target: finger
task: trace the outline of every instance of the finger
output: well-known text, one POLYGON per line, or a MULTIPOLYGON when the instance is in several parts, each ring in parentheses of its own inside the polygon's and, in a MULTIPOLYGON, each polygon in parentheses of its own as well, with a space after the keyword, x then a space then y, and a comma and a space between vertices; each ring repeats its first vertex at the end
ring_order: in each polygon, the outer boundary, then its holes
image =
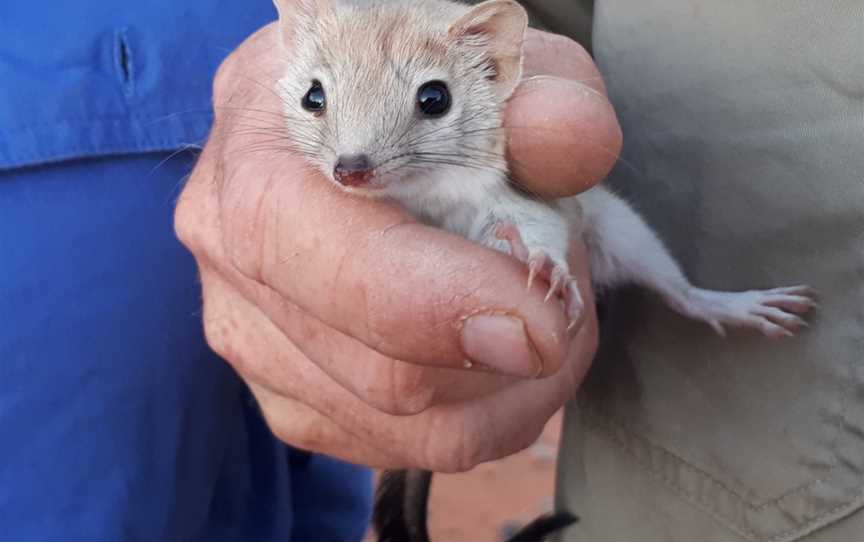
POLYGON ((512 383, 515 379, 479 370, 469 371, 449 369, 432 369, 385 356, 354 339, 327 326, 319 320, 294 307, 289 310, 274 291, 266 300, 259 296, 256 300, 262 310, 297 347, 309 359, 336 382, 369 405, 388 414, 401 415, 417 414, 435 404, 451 403, 491 393, 512 383))
POLYGON ((458 368, 470 363, 520 377, 552 374, 560 365, 566 352, 566 320, 556 306, 544 304, 537 290, 526 295, 521 288, 524 269, 510 259, 444 233, 419 226, 393 206, 359 200, 333 190, 318 174, 309 174, 307 164, 280 151, 257 155, 255 160, 222 160, 226 156, 246 152, 249 138, 225 137, 232 123, 219 121, 178 206, 178 233, 200 261, 205 258, 224 269, 226 261, 259 284, 266 284, 326 324, 389 356, 417 363, 458 368), (201 197, 185 197, 197 190, 211 193, 203 211, 201 197))
MULTIPOLYGON (((581 295, 586 302, 585 320, 571 341, 567 361, 559 372, 545 379, 516 381, 510 386, 503 387, 498 391, 461 404, 450 404, 434 407, 413 418, 419 420, 425 416, 433 434, 454 434, 460 428, 465 436, 458 449, 461 453, 454 453, 453 443, 442 439, 429 439, 425 450, 427 463, 439 471, 461 471, 470 469, 480 463, 501 458, 524 449, 537 439, 546 422, 564 403, 572 397, 584 379, 596 353, 598 331, 593 294, 587 272, 587 266, 583 264, 575 268, 581 295)), ((585 252, 581 243, 575 247, 576 257, 585 252)), ((412 418, 408 417, 404 423, 410 423, 412 418)))
POLYGON ((484 462, 498 459, 522 450, 538 439, 547 420, 571 398, 583 380, 596 350, 596 323, 593 319, 589 324, 579 329, 572 343, 573 348, 564 367, 553 376, 539 380, 517 382, 494 393, 464 404, 449 404, 431 408, 418 416, 431 418, 428 424, 436 434, 463 432, 463 441, 455 447, 453 441, 429 439, 422 450, 426 455, 425 462, 440 471, 461 472, 484 462))
POLYGON ((538 76, 551 76, 578 82, 604 95, 606 90, 602 77, 592 57, 583 47, 573 40, 565 36, 529 28, 525 37, 523 53, 523 78, 538 76))
POLYGON ((280 155, 262 166, 258 161, 243 161, 217 179, 222 238, 205 237, 200 239, 215 266, 230 262, 247 277, 269 287, 327 324, 389 357, 427 365, 462 368, 467 360, 505 374, 524 377, 550 374, 559 368, 566 353, 566 319, 559 307, 544 303, 540 288, 525 292, 526 270, 514 259, 443 231, 418 224, 397 206, 355 197, 334 189, 319 175, 304 172, 303 166, 293 157, 280 155))
POLYGON ((621 149, 622 135, 614 110, 606 97, 591 87, 581 83, 559 78, 541 77, 523 81, 509 100, 505 113, 505 125, 508 136, 508 162, 514 175, 521 184, 531 191, 546 197, 564 197, 581 192, 601 181, 615 164, 621 149))
POLYGON ((386 468, 398 464, 397 458, 391 456, 384 450, 380 450, 344 430, 331 420, 305 404, 276 393, 253 381, 247 380, 250 389, 254 395, 270 429, 278 439, 295 447, 312 452, 324 454, 342 460, 371 467, 386 468))
MULTIPOLYGON (((571 395, 582 379, 596 346, 596 320, 591 313, 577 335, 564 370, 549 378, 537 380, 522 380, 495 393, 462 403, 435 406, 415 416, 392 417, 368 406, 334 382, 316 366, 308 361, 272 322, 262 316, 258 309, 239 295, 227 302, 228 296, 206 297, 205 310, 209 341, 250 380, 265 381, 279 393, 309 406, 374 449, 390 451, 387 461, 394 461, 393 466, 423 468, 446 471, 458 471, 470 468, 482 461, 498 458, 523 448, 536 438, 546 421, 571 395), (237 321, 255 323, 238 330, 237 321)), ((268 420, 279 416, 279 411, 268 413, 268 420)))
MULTIPOLYGON (((237 301, 229 301, 241 295, 276 324, 280 330, 306 358, 314 363, 337 383, 374 408, 393 415, 416 414, 435 404, 458 401, 492 392, 513 382, 512 378, 477 371, 471 372, 441 369, 435 370, 389 358, 348 336, 333 329, 286 301, 273 290, 255 285, 243 277, 232 277, 229 282, 205 266, 201 271, 201 279, 207 301, 207 315, 233 313, 229 321, 215 321, 208 319, 208 326, 226 326, 233 322, 237 327, 254 325, 242 318, 259 318, 253 311, 236 316, 237 309, 226 310, 225 306, 237 306, 237 301)), ((254 360, 250 360, 246 370, 264 376, 267 371, 254 360)))
MULTIPOLYGON (((205 288, 205 297, 215 300, 229 295, 225 288, 239 288, 247 298, 254 300, 288 337, 301 346, 303 354, 317 364, 331 377, 368 404, 382 411, 399 415, 420 412, 431 404, 451 402, 491 392, 511 383, 511 379, 487 374, 468 373, 452 371, 428 371, 412 364, 401 363, 374 350, 359 341, 330 327, 303 311, 271 289, 248 279, 233 268, 227 269, 229 285, 212 270, 210 252, 218 252, 220 245, 216 242, 216 250, 198 251, 202 282, 205 288)), ((178 230, 189 245, 205 245, 211 237, 199 235, 202 230, 217 230, 219 226, 214 183, 200 181, 209 178, 209 171, 198 177, 193 177, 183 194, 178 210, 178 230)), ((586 262, 585 254, 574 251, 573 269, 579 269, 579 262, 586 262)), ((208 167, 214 162, 206 160, 207 148, 198 168, 208 167)), ((582 282, 590 283, 586 276, 582 282)))
MULTIPOLYGON (((228 268, 233 287, 246 284, 246 295, 262 305, 270 317, 297 343, 303 345, 303 353, 321 366, 324 371, 367 403, 383 411, 398 414, 414 413, 424 409, 434 402, 449 402, 463 399, 468 394, 477 395, 498 389, 511 381, 506 378, 494 378, 490 375, 466 375, 449 371, 435 372, 423 371, 414 366, 400 363, 375 351, 358 341, 327 326, 322 322, 308 315, 264 285, 249 280, 233 268, 228 268)), ((213 242, 214 236, 203 233, 220 229, 218 202, 216 196, 216 183, 209 181, 216 175, 212 170, 216 161, 208 159, 213 147, 207 147, 192 178, 183 193, 177 212, 178 235, 195 251, 201 265, 202 279, 206 286, 209 267, 213 262, 225 258, 220 254, 221 244, 213 242)), ((578 261, 585 261, 584 255, 577 257, 578 261)), ((208 297, 217 297, 221 294, 212 294, 208 297)))
MULTIPOLYGON (((275 369, 267 378, 277 378, 298 397, 301 404, 307 404, 321 416, 304 420, 293 406, 297 401, 271 401, 262 406, 267 412, 266 417, 275 434, 290 443, 352 461, 386 468, 422 468, 446 472, 465 471, 482 462, 492 460, 517 452, 536 440, 546 421, 573 393, 581 380, 586 364, 580 361, 590 358, 582 352, 573 355, 579 359, 554 376, 546 379, 520 382, 491 395, 470 401, 435 406, 415 416, 390 416, 370 407, 328 380, 326 375, 311 364, 304 364, 298 372, 296 358, 290 376, 275 369), (349 445, 357 450, 339 449, 349 445), (318 423, 323 418, 330 423, 318 423)), ((290 349, 286 343, 279 353, 277 366, 283 368, 290 349)), ((248 377, 253 382, 261 376, 248 377)), ((256 327, 256 333, 265 329, 256 327)))
MULTIPOLYGON (((206 268, 202 268, 202 278, 208 297, 224 298, 233 295, 223 290, 235 287, 263 311, 296 346, 306 358, 314 363, 336 382, 369 405, 388 414, 403 415, 420 413, 431 405, 456 402, 488 394, 514 383, 512 378, 477 371, 429 370, 418 365, 401 362, 385 356, 350 337, 335 330, 286 301, 274 291, 267 288, 244 288, 250 282, 243 277, 233 277, 229 284, 206 268)), ((571 250, 571 269, 581 285, 590 284, 587 269, 587 259, 583 243, 575 243, 571 250)))
MULTIPOLYGON (((205 295, 204 314, 204 327, 210 346, 236 369, 252 391, 269 426, 276 436, 292 446, 357 463, 373 466, 390 466, 396 464, 396 460, 386 449, 382 449, 336 424, 327 416, 295 397, 304 395, 296 390, 305 390, 303 377, 312 365, 268 320, 237 293, 228 289, 212 274, 202 274, 205 295)), ((327 404, 329 390, 340 387, 319 377, 315 390, 305 392, 321 399, 320 404, 327 404)))
POLYGON ((368 429, 370 425, 388 422, 388 417, 367 406, 336 384, 302 354, 257 308, 236 292, 219 283, 216 274, 203 275, 205 296, 204 321, 208 342, 214 350, 234 367, 254 393, 268 425, 277 437, 293 446, 363 464, 394 468, 411 466, 417 463, 409 459, 404 449, 393 442, 380 443, 368 429))
POLYGON ((549 197, 564 197, 584 191, 603 179, 614 165, 621 150, 622 136, 614 110, 606 96, 606 89, 599 71, 590 54, 575 41, 560 35, 529 29, 524 43, 523 82, 510 99, 505 114, 505 124, 508 130, 508 161, 517 180, 530 191, 549 197))

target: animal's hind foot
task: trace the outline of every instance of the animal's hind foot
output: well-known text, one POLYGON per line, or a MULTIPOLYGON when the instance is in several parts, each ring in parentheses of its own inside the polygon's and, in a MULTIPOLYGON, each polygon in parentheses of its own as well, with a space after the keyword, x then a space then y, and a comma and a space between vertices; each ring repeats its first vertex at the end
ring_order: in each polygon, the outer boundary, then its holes
POLYGON ((808 325, 801 316, 817 306, 815 290, 807 286, 798 286, 740 292, 721 292, 696 289, 692 306, 685 307, 685 311, 691 316, 709 323, 721 336, 725 336, 725 330, 727 326, 753 329, 768 337, 775 338, 791 337, 808 325))

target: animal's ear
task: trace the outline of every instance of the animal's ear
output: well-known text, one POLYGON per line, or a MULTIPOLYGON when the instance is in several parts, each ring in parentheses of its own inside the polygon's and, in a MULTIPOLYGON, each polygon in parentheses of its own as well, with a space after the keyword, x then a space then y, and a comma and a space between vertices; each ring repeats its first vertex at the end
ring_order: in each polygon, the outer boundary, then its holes
POLYGON ((290 48, 297 44, 298 39, 303 33, 312 31, 316 24, 332 12, 332 0, 272 0, 279 15, 279 25, 283 44, 290 48))
POLYGON ((488 0, 477 5, 451 25, 449 32, 451 38, 468 45, 483 47, 489 56, 492 63, 492 72, 489 77, 494 82, 496 93, 502 98, 509 97, 521 77, 522 65, 523 42, 528 23, 528 16, 523 7, 513 0, 488 0))

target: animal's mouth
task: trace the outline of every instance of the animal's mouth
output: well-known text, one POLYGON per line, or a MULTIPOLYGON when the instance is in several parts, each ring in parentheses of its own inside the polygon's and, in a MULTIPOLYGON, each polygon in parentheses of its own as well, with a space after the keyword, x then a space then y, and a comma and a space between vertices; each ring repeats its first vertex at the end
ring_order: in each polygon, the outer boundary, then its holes
POLYGON ((376 176, 374 172, 366 175, 362 175, 356 174, 348 177, 344 176, 340 179, 333 176, 334 181, 340 188, 346 192, 361 195, 374 196, 384 192, 387 185, 380 177, 376 176))
POLYGON ((336 182, 346 187, 364 187, 372 185, 375 178, 375 165, 368 155, 364 154, 343 154, 338 157, 333 169, 333 177, 336 182))
POLYGON ((372 170, 355 171, 347 172, 341 172, 337 169, 334 173, 334 179, 340 184, 347 187, 363 187, 371 184, 374 178, 374 174, 372 170))

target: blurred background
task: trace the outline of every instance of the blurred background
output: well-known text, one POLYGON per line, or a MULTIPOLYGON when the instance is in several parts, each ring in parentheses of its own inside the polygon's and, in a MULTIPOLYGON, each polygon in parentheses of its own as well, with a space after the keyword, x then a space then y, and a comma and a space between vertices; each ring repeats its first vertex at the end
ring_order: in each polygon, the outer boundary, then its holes
MULTIPOLYGON (((430 534, 433 542, 499 542, 521 526, 543 513, 553 510, 555 466, 563 412, 559 411, 547 424, 539 440, 525 450, 502 460, 481 464, 470 472, 458 474, 438 474, 433 478, 429 517, 430 534)), ((370 531, 365 542, 374 542, 375 538, 370 531)))

